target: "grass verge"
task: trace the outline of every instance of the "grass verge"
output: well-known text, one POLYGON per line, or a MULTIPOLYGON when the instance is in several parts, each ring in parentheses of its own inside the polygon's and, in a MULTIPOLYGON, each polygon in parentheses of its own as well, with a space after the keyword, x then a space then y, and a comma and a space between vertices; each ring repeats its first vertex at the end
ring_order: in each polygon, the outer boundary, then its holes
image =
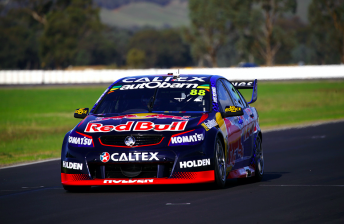
MULTIPOLYGON (((51 87, 28 87, 0 88, 1 105, 0 116, 0 166, 18 163, 59 157, 61 144, 65 133, 73 128, 80 121, 73 118, 73 113, 76 108, 83 107, 91 107, 108 85, 102 86, 73 86, 51 87)), ((308 124, 317 121, 324 121, 344 118, 344 80, 325 80, 321 81, 270 82, 258 82, 258 101, 251 105, 256 107, 259 113, 261 128, 265 130, 276 127, 308 124)), ((249 102, 251 95, 251 90, 244 90, 243 94, 249 102)))

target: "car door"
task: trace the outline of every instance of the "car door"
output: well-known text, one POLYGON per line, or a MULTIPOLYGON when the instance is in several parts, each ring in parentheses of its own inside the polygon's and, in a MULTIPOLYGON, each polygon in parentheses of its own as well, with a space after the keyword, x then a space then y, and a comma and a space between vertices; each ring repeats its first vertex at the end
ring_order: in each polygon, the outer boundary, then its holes
POLYGON ((227 80, 222 80, 233 99, 235 106, 239 106, 239 107, 243 108, 244 115, 238 118, 241 123, 242 121, 242 129, 241 127, 242 133, 241 132, 242 138, 243 146, 244 150, 243 155, 244 155, 243 160, 250 159, 253 152, 253 131, 252 133, 254 123, 252 117, 252 113, 245 99, 244 99, 239 91, 235 89, 235 87, 227 80))
MULTIPOLYGON (((231 170, 235 165, 237 160, 242 160, 243 156, 243 147, 241 139, 241 130, 243 126, 239 123, 238 116, 223 118, 225 125, 225 130, 221 130, 226 133, 227 145, 227 167, 231 170)), ((226 107, 230 106, 234 106, 232 98, 221 81, 218 79, 217 86, 217 96, 219 107, 220 112, 224 112, 226 107)))
POLYGON ((245 106, 244 112, 246 112, 248 116, 246 116, 247 118, 247 122, 244 139, 248 142, 247 146, 253 150, 246 150, 245 153, 245 158, 246 156, 250 158, 251 158, 254 152, 255 139, 254 136, 255 124, 258 118, 254 108, 251 108, 240 92, 241 91, 236 90, 241 98, 243 103, 245 103, 246 107, 245 106))

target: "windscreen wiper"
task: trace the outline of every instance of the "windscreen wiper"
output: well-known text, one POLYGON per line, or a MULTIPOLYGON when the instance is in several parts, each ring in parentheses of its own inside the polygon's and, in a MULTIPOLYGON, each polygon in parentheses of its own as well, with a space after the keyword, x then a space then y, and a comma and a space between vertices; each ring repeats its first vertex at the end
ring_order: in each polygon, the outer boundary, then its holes
POLYGON ((156 88, 153 96, 150 97, 149 101, 147 106, 149 110, 149 113, 151 113, 153 108, 156 97, 157 92, 158 88, 156 88))
POLYGON ((152 103, 154 103, 154 99, 155 99, 154 95, 152 96, 151 96, 147 105, 149 112, 150 114, 152 110, 154 104, 152 103))

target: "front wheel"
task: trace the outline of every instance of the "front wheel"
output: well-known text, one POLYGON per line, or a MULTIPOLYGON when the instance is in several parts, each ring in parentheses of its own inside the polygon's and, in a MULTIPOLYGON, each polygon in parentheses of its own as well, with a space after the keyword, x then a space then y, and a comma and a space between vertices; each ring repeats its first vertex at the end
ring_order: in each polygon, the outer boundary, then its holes
POLYGON ((224 188, 226 183, 226 172, 225 157, 222 143, 221 142, 218 138, 216 141, 215 150, 214 161, 215 159, 215 183, 218 188, 224 188))
POLYGON ((264 172, 264 162, 263 151, 261 138, 258 136, 257 136, 256 140, 256 144, 255 161, 255 173, 254 180, 258 182, 262 180, 264 172))

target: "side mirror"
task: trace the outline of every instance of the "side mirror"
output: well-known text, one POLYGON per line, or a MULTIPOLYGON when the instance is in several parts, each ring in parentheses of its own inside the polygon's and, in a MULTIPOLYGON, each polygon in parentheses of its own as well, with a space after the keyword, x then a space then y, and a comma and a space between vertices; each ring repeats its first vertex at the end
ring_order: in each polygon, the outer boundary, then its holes
POLYGON ((87 116, 89 112, 89 108, 78 108, 80 109, 76 109, 74 113, 74 118, 78 118, 83 119, 87 116))
POLYGON ((240 116, 244 115, 243 110, 241 107, 232 106, 228 106, 225 108, 225 112, 223 114, 222 112, 222 117, 229 117, 236 116, 240 116))

